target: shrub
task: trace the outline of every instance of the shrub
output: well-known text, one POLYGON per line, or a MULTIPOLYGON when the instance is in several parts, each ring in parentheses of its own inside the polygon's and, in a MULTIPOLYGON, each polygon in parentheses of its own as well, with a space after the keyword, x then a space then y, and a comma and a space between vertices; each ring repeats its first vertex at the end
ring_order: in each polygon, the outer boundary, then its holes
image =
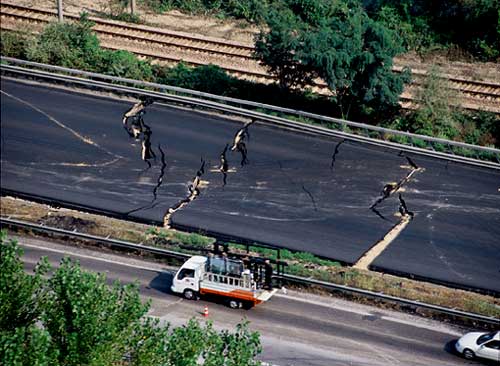
POLYGON ((52 23, 47 26, 34 42, 30 42, 27 48, 27 58, 34 61, 53 64, 66 67, 70 67, 84 69, 94 71, 98 71, 102 52, 98 38, 91 30, 93 23, 88 20, 86 14, 82 14, 80 22, 70 23, 52 23))
POLYGON ((26 53, 28 45, 32 40, 32 37, 26 33, 18 32, 2 32, 0 39, 0 51, 3 56, 25 59, 27 57, 27 53, 26 53))
POLYGON ((97 71, 110 75, 120 77, 149 81, 153 80, 153 74, 151 64, 145 61, 141 61, 133 54, 127 51, 106 51, 108 50, 102 52, 102 57, 100 63, 102 69, 97 71))

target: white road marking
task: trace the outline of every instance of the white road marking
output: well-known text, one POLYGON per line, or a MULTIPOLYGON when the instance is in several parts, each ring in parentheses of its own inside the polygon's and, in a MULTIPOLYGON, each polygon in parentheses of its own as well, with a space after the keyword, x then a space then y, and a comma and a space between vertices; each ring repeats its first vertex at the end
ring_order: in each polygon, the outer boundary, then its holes
POLYGON ((273 297, 277 297, 291 300, 304 303, 321 306, 343 311, 360 315, 365 316, 372 316, 372 313, 359 310, 347 307, 341 306, 337 304, 328 304, 327 302, 315 301, 315 300, 299 298, 294 296, 281 294, 277 292, 273 297))
POLYGON ((437 324, 423 324, 415 322, 415 320, 408 320, 386 316, 382 316, 381 319, 388 321, 411 326, 415 327, 429 330, 440 333, 443 333, 455 336, 461 336, 464 334, 447 328, 440 326, 437 324))
POLYGON ((69 251, 35 245, 30 244, 20 243, 21 246, 53 252, 61 254, 65 254, 77 257, 93 260, 124 266, 154 272, 159 272, 163 270, 157 269, 128 263, 102 258, 98 258, 90 255, 80 254, 69 251))
MULTIPOLYGON (((462 336, 462 333, 453 330, 439 324, 426 324, 417 322, 415 319, 407 320, 402 318, 398 318, 390 316, 382 315, 379 319, 392 322, 411 326, 432 331, 451 335, 456 336, 462 336)), ((346 306, 343 306, 339 304, 329 304, 326 302, 317 301, 313 300, 300 298, 288 295, 278 293, 273 296, 299 302, 311 304, 326 307, 333 309, 356 314, 363 316, 378 316, 378 314, 374 314, 373 312, 365 311, 346 306)), ((379 308, 376 312, 380 312, 379 308)))

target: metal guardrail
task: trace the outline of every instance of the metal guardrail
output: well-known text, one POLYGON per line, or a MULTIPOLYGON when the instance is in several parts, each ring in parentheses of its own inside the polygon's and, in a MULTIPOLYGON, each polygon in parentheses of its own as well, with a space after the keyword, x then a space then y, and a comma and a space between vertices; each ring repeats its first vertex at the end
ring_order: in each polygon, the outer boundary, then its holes
POLYGON ((82 233, 37 224, 1 217, 0 220, 0 225, 12 226, 15 227, 53 234, 68 236, 78 239, 94 241, 115 247, 132 250, 139 250, 148 252, 153 254, 166 256, 167 257, 176 258, 185 260, 191 257, 191 255, 144 245, 132 243, 107 237, 101 237, 89 234, 82 233))
MULTIPOLYGON (((385 301, 399 304, 433 311, 438 313, 480 322, 493 325, 500 325, 500 319, 467 312, 397 297, 362 289, 297 276, 285 274, 279 278, 292 282, 309 286, 317 286, 329 290, 341 291, 346 293, 359 295, 385 301)), ((0 225, 5 226, 15 227, 53 234, 57 234, 84 240, 94 241, 111 246, 132 250, 137 250, 146 252, 171 258, 184 259, 188 259, 191 255, 186 254, 124 241, 87 234, 32 223, 1 217, 0 220, 0 225)))
POLYGON ((3 72, 8 72, 55 81, 76 84, 87 88, 90 86, 110 91, 143 96, 148 96, 169 102, 205 108, 257 119, 261 122, 265 122, 302 132, 335 137, 433 157, 490 168, 500 169, 500 150, 494 148, 474 145, 384 128, 301 111, 211 94, 182 88, 99 74, 78 70, 26 61, 5 57, 1 57, 3 72), (291 120, 290 118, 301 118, 321 124, 318 126, 291 120), (270 115, 267 113, 280 113, 282 117, 270 115), (65 74, 56 74, 41 70, 46 70, 65 74), (5 62, 20 66, 5 65, 5 62))

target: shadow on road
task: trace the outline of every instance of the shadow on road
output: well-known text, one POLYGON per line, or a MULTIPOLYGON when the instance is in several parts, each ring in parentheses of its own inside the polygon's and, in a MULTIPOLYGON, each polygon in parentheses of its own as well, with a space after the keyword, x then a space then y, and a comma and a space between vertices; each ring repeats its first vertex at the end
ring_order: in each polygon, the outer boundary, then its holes
POLYGON ((164 293, 172 294, 172 292, 170 288, 172 284, 173 278, 175 274, 170 272, 159 272, 157 276, 150 281, 148 288, 150 288, 158 291, 164 293))

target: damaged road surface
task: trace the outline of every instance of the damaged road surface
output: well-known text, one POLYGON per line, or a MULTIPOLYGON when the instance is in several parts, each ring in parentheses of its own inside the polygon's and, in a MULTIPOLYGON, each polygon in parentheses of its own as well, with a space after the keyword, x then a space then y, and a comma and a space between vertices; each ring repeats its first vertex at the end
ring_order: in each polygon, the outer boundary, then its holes
POLYGON ((177 211, 168 220, 171 227, 198 230, 305 251, 353 264, 400 221, 401 195, 406 207, 414 216, 397 237, 369 266, 456 284, 500 291, 500 172, 492 170, 479 169, 411 155, 412 162, 423 170, 412 174, 398 189, 375 206, 384 220, 370 209, 388 183, 399 182, 416 168, 396 151, 336 139, 327 139, 269 127, 257 121, 245 130, 245 121, 234 121, 210 115, 167 107, 157 103, 149 104, 143 117, 150 133, 145 147, 153 149, 156 157, 149 160, 152 166, 145 171, 141 142, 127 136, 123 129, 123 115, 134 103, 8 80, 3 78, 1 90, 23 100, 36 108, 2 94, 2 157, 1 186, 3 191, 35 195, 126 218, 163 225, 166 212, 170 209, 177 211), (202 188, 195 184, 201 156, 205 161, 202 188), (239 133, 248 157, 242 167, 243 154, 234 145, 239 133), (181 209, 176 206, 198 190, 198 195, 181 209))

